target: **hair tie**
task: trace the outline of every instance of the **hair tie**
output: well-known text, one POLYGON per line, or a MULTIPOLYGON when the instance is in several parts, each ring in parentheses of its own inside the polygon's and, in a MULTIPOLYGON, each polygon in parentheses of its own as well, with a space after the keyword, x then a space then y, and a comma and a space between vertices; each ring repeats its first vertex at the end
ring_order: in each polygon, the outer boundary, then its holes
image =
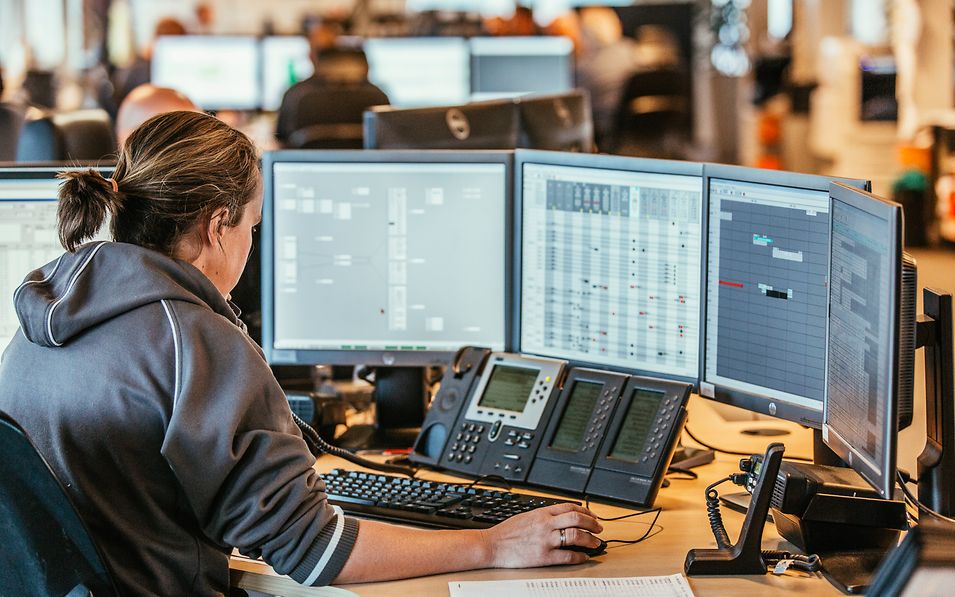
POLYGON ((107 180, 111 183, 112 189, 114 193, 118 193, 119 191, 118 184, 116 180, 112 178, 108 178, 107 180))

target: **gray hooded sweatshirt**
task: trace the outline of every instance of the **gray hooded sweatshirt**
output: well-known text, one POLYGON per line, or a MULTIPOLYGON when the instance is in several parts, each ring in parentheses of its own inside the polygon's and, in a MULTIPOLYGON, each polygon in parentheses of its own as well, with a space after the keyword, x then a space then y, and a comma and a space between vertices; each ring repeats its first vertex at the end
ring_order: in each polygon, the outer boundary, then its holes
POLYGON ((329 584, 343 567, 357 536, 358 523, 327 503, 324 483, 312 468, 314 461, 292 419, 288 403, 256 344, 240 329, 236 315, 208 278, 193 266, 132 244, 90 243, 29 274, 13 297, 21 327, 0 360, 0 408, 21 424, 64 485, 99 546, 123 595, 215 595, 229 592, 229 554, 233 546, 251 557, 259 557, 304 585, 329 584))

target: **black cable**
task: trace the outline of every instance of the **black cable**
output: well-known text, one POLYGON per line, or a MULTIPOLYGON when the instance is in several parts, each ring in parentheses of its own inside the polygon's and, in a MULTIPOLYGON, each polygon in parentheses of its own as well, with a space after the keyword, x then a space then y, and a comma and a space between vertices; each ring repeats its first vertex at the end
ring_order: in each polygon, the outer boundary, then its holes
POLYGON ((732 543, 725 528, 720 509, 719 496, 716 487, 733 479, 728 476, 708 486, 705 491, 705 499, 708 518, 711 530, 713 534, 719 549, 728 549, 732 547, 732 543))
POLYGON ((686 477, 674 477, 675 480, 695 480, 699 478, 697 473, 691 470, 675 466, 670 466, 667 470, 667 476, 675 474, 679 474, 686 475, 686 477))
POLYGON ((816 554, 805 555, 792 553, 787 551, 767 550, 762 550, 761 554, 765 563, 770 567, 773 567, 781 561, 786 560, 790 561, 789 567, 809 573, 813 573, 821 570, 822 564, 820 557, 816 554))
POLYGON ((924 513, 944 521, 955 524, 955 519, 943 515, 931 509, 920 502, 911 492, 906 486, 902 474, 897 471, 897 481, 903 493, 909 501, 910 501, 918 508, 919 512, 924 513))
MULTIPOLYGON (((606 522, 622 520, 643 515, 661 510, 662 509, 658 507, 633 513, 616 517, 607 518, 596 516, 597 520, 606 522)), ((590 510, 590 500, 589 496, 585 496, 585 507, 590 510)))
POLYGON ((306 439, 306 443, 310 443, 313 448, 313 454, 317 451, 322 454, 334 455, 354 464, 382 472, 404 475, 414 478, 416 471, 407 467, 379 463, 364 458, 328 443, 310 426, 293 412, 292 417, 306 439))
POLYGON ((467 485, 464 489, 469 489, 479 484, 487 484, 489 487, 502 488, 485 482, 495 480, 504 484, 504 490, 511 491, 512 487, 507 479, 499 475, 493 474, 487 474, 479 477, 467 485))
MULTIPOLYGON (((606 543, 634 544, 639 543, 648 538, 655 527, 658 520, 662 512, 662 508, 657 508, 639 513, 638 515, 646 514, 652 512, 656 512, 646 531, 640 538, 633 540, 621 540, 615 539, 607 540, 606 543)), ((599 519, 602 520, 615 520, 613 519, 599 519)))
MULTIPOLYGON (((695 435, 690 430, 688 427, 684 426, 684 430, 691 439, 705 448, 718 452, 731 455, 742 456, 752 456, 752 453, 741 452, 723 449, 713 446, 701 440, 695 435)), ((799 456, 792 456, 784 455, 784 459, 803 462, 813 463, 813 459, 799 456)))

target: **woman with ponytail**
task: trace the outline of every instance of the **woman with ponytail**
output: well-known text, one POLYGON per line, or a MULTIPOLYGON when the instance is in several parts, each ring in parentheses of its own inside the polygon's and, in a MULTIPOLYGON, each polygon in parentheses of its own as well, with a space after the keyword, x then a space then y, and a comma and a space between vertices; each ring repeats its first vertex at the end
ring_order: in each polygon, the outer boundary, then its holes
POLYGON ((209 115, 176 111, 150 119, 130 134, 110 180, 91 170, 63 173, 59 210, 59 237, 67 253, 29 275, 13 296, 21 327, 0 361, 0 407, 22 425, 62 482, 100 547, 122 594, 219 595, 229 592, 229 554, 233 548, 265 560, 277 571, 307 585, 383 580, 483 567, 520 567, 585 561, 585 554, 557 549, 563 545, 596 546, 600 525, 587 509, 567 504, 525 513, 486 531, 426 531, 352 519, 328 504, 323 482, 313 469, 314 459, 292 419, 288 402, 256 344, 246 335, 228 299, 243 270, 262 211, 261 180, 254 147, 248 138, 209 115), (88 242, 108 220, 113 242, 88 242))

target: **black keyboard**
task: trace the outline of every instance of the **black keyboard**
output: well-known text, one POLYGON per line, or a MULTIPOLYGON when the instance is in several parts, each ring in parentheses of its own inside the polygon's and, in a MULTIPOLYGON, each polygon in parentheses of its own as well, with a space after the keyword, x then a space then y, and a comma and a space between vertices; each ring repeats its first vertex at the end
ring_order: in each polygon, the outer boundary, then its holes
POLYGON ((488 528, 518 513, 569 501, 550 499, 498 490, 479 488, 463 484, 421 480, 389 475, 335 469, 323 475, 330 504, 339 505, 346 513, 387 520, 440 528, 477 529, 488 528))

